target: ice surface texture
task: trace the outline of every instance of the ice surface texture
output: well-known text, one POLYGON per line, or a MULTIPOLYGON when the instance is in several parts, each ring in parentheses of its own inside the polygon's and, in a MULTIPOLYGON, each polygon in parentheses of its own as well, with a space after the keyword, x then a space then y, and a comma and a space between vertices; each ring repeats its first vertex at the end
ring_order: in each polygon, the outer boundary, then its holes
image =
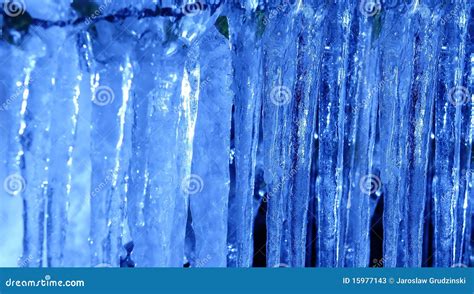
POLYGON ((0 266, 41 267, 81 266, 172 267, 301 267, 308 266, 331 267, 452 267, 472 265, 473 174, 474 94, 474 1, 468 0, 168 0, 47 0, 0 0, 2 33, 0 44, 0 266))

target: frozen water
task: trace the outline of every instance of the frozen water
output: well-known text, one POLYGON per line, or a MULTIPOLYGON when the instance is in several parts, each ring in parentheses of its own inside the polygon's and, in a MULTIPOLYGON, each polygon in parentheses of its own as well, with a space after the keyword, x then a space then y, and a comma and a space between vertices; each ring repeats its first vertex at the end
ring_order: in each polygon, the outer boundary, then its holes
POLYGON ((215 267, 285 266, 356 267, 379 266, 391 267, 448 266, 471 265, 472 255, 473 152, 472 143, 474 128, 474 3, 469 0, 450 1, 302 0, 171 1, 1 0, 0 79, 0 191, 0 266, 58 267, 62 266, 215 267))

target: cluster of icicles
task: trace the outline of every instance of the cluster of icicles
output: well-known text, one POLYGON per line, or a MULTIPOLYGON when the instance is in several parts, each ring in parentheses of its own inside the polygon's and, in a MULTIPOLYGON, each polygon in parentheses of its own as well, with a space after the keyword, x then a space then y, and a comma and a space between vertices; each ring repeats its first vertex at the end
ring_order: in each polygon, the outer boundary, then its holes
POLYGON ((0 172, 6 194, 1 196, 0 221, 2 228, 0 266, 22 266, 231 267, 265 266, 269 267, 466 266, 470 264, 473 190, 472 143, 474 128, 474 7, 471 1, 304 0, 176 1, 136 1, 97 1, 90 7, 83 1, 60 0, 55 4, 46 1, 40 10, 35 0, 7 9, 11 1, 3 0, 0 81, 0 127, 2 166, 0 172))

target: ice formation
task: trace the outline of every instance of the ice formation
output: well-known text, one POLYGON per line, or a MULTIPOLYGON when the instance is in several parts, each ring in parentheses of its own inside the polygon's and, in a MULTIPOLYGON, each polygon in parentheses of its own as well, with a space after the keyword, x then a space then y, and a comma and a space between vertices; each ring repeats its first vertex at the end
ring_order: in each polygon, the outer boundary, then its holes
POLYGON ((471 246, 473 190, 474 74, 474 0, 187 0, 2 0, 0 55, 0 177, 3 188, 0 194, 0 266, 50 267, 73 266, 200 267, 304 267, 374 267, 467 266, 472 265, 471 246))

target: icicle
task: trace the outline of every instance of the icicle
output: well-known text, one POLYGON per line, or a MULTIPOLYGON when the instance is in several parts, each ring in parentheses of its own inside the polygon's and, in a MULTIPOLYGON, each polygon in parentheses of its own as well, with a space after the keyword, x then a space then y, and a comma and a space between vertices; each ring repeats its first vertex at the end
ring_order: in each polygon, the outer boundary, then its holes
MULTIPOLYGON (((49 152, 50 142, 50 129, 51 107, 50 94, 52 87, 52 80, 55 76, 56 71, 54 46, 48 46, 44 55, 37 60, 33 61, 27 71, 23 84, 25 88, 23 92, 20 113, 21 119, 18 133, 21 146, 19 156, 21 164, 22 175, 26 184, 23 195, 24 203, 24 230, 23 257, 30 257, 29 267, 45 266, 44 258, 46 253, 45 246, 45 224, 47 216, 45 210, 48 181, 48 169, 50 158, 49 152)), ((54 30, 42 31, 44 39, 50 41, 58 40, 58 31, 54 30)), ((35 45, 44 46, 40 42, 35 45)))
POLYGON ((349 142, 347 160, 349 167, 347 174, 349 178, 346 205, 344 231, 344 266, 351 267, 364 267, 368 265, 369 261, 370 195, 376 192, 380 186, 378 178, 372 174, 373 156, 373 151, 375 139, 375 123, 377 104, 376 98, 369 89, 378 83, 378 76, 376 70, 377 56, 371 46, 371 40, 373 33, 373 17, 378 11, 365 11, 363 7, 359 6, 356 12, 354 31, 357 35, 357 45, 355 49, 353 61, 354 71, 353 76, 355 80, 350 83, 349 90, 351 94, 347 97, 352 109, 349 119, 349 125, 358 127, 349 127, 349 142))
POLYGON ((116 266, 119 262, 118 257, 121 245, 122 224, 124 215, 124 196, 126 192, 126 173, 128 169, 129 146, 131 121, 128 112, 130 102, 130 82, 133 75, 130 62, 130 49, 124 48, 121 44, 111 40, 114 33, 120 28, 105 22, 96 25, 98 32, 98 36, 94 44, 95 72, 91 103, 93 103, 91 121, 91 162, 92 166, 91 187, 91 232, 92 264, 95 265, 105 263, 116 266), (103 60, 115 59, 104 64, 102 64, 103 60))
MULTIPOLYGON (((151 87, 156 75, 150 74, 152 67, 145 62, 141 63, 139 59, 137 62, 137 73, 134 77, 132 84, 133 92, 136 99, 133 99, 132 151, 130 160, 129 185, 127 195, 127 224, 130 229, 130 237, 134 241, 135 247, 133 254, 138 266, 143 266, 146 260, 147 248, 146 240, 147 236, 144 211, 145 205, 145 200, 148 194, 148 176, 149 178, 148 165, 149 153, 147 148, 151 130, 148 126, 148 119, 149 99, 151 99, 151 87)), ((142 54, 147 57, 149 53, 138 52, 137 55, 142 54)))
POLYGON ((382 188, 384 200, 384 267, 405 266, 421 266, 426 195, 428 191, 428 161, 433 101, 433 87, 430 83, 435 78, 433 65, 437 59, 436 45, 438 37, 438 31, 430 29, 437 26, 438 19, 432 16, 433 6, 422 5, 410 10, 405 6, 404 26, 391 25, 395 22, 399 23, 399 12, 394 9, 387 9, 383 28, 387 27, 380 36, 379 44, 382 68, 381 82, 371 89, 380 97, 378 128, 380 132, 376 156, 383 158, 380 162, 382 188))
MULTIPOLYGON (((318 101, 316 92, 319 84, 320 74, 319 62, 321 58, 322 49, 321 38, 323 30, 315 30, 315 28, 323 27, 323 22, 326 16, 326 7, 317 5, 312 6, 299 4, 297 8, 298 17, 294 30, 297 40, 295 81, 293 98, 290 102, 291 111, 289 115, 290 124, 288 158, 290 162, 289 171, 285 179, 288 183, 287 214, 288 220, 289 240, 288 265, 294 267, 301 267, 305 266, 307 240, 306 239, 307 230, 308 210, 310 195, 311 170, 314 151, 314 138, 316 130, 316 118, 318 101)), ((309 244, 314 244, 315 240, 311 239, 309 244)))
POLYGON ((57 39, 63 42, 55 49, 55 59, 50 62, 58 67, 51 79, 51 106, 62 111, 52 111, 51 116, 50 136, 51 144, 50 156, 48 171, 48 198, 47 209, 48 213, 47 224, 47 246, 48 266, 64 266, 63 260, 66 234, 68 222, 68 205, 72 184, 72 169, 73 161, 72 157, 76 143, 76 132, 79 109, 78 99, 80 94, 80 84, 83 77, 79 67, 79 63, 76 37, 67 31, 56 32, 57 39))
POLYGON ((186 122, 181 103, 181 87, 185 58, 185 52, 175 44, 171 43, 168 47, 146 42, 152 32, 145 32, 139 43, 141 47, 137 53, 141 57, 138 65, 140 69, 136 76, 140 75, 139 79, 134 79, 136 94, 139 98, 134 105, 135 116, 134 129, 140 136, 134 136, 132 160, 137 159, 131 168, 131 187, 129 195, 129 199, 132 206, 129 224, 131 228, 132 237, 136 242, 134 254, 138 266, 182 266, 184 253, 184 234, 185 222, 187 214, 185 194, 180 190, 180 168, 187 159, 179 156, 188 144, 186 122), (177 235, 182 237, 178 244, 173 244, 173 235, 177 235), (175 226, 181 226, 179 232, 175 231, 175 226), (174 216, 177 209, 181 210, 179 215, 174 216))
MULTIPOLYGON (((184 265, 186 225, 189 212, 189 200, 188 189, 193 189, 192 161, 194 157, 194 150, 195 130, 197 127, 197 121, 200 97, 205 85, 210 81, 206 79, 201 85, 201 66, 200 43, 199 41, 191 45, 188 49, 181 82, 181 93, 179 111, 178 130, 177 134, 179 143, 177 160, 179 164, 177 176, 180 181, 177 193, 177 199, 174 214, 174 218, 172 240, 173 247, 172 254, 172 262, 178 266, 184 265)), ((202 264, 206 263, 207 254, 206 257, 197 261, 202 264)))
POLYGON ((133 254, 138 266, 183 266, 184 256, 186 222, 188 209, 187 195, 183 192, 182 183, 190 174, 191 164, 191 150, 194 125, 194 115, 193 101, 187 101, 181 92, 188 49, 217 18, 216 6, 212 5, 210 13, 199 11, 171 22, 168 18, 157 18, 151 21, 145 20, 135 24, 134 34, 138 36, 137 48, 138 64, 140 78, 134 80, 134 88, 140 100, 145 99, 146 103, 138 101, 134 104, 134 131, 142 136, 133 136, 132 161, 137 160, 131 167, 129 200, 131 204, 131 213, 129 222, 132 238, 137 241, 133 254), (150 24, 156 29, 150 30, 150 24))
POLYGON ((380 187, 380 192, 383 192, 384 210, 383 224, 384 228, 383 267, 396 267, 397 263, 400 232, 400 223, 402 216, 401 198, 403 198, 405 186, 403 177, 405 162, 405 151, 406 141, 405 130, 408 123, 406 114, 407 104, 407 94, 409 90, 409 84, 412 74, 411 59, 412 35, 406 31, 410 26, 412 19, 409 15, 404 16, 400 25, 400 15, 395 8, 385 9, 385 20, 380 38, 381 70, 381 80, 379 84, 369 86, 371 91, 379 94, 380 100, 378 120, 380 135, 377 145, 377 154, 380 158, 380 182, 383 182, 383 187, 380 187))
POLYGON ((181 250, 173 246, 172 239, 174 225, 173 214, 179 203, 179 209, 185 209, 184 200, 184 193, 180 192, 180 180, 178 169, 181 163, 177 161, 177 151, 181 149, 179 144, 183 143, 177 133, 180 113, 180 94, 181 82, 184 65, 183 52, 178 52, 173 56, 173 60, 156 60, 157 73, 160 73, 149 98, 150 105, 148 109, 148 125, 151 131, 148 138, 149 142, 148 149, 149 154, 148 165, 148 194, 145 200, 145 222, 147 226, 148 254, 143 262, 143 266, 182 266, 184 253, 184 242, 181 258, 177 260, 171 258, 172 250, 181 250))
MULTIPOLYGON (((1 159, 5 164, 1 179, 3 205, 0 206, 0 212, 2 216, 3 237, 0 248, 4 253, 4 257, 1 262, 1 266, 38 266, 41 260, 42 254, 39 241, 32 244, 37 247, 23 248, 29 239, 25 238, 25 202, 22 196, 25 192, 27 183, 25 175, 22 171, 24 167, 24 150, 21 140, 20 130, 25 127, 26 111, 25 106, 30 94, 30 88, 35 79, 33 72, 38 58, 44 55, 44 48, 37 36, 32 36, 19 45, 3 43, 1 47, 1 79, 0 86, 2 91, 1 95, 0 114, 2 122, 2 132, 5 136, 3 147, 5 158, 1 159)), ((31 207, 30 215, 35 212, 35 207, 31 207)), ((28 235, 32 236, 34 229, 32 227, 33 232, 28 231, 28 235)))
POLYGON ((190 265, 201 267, 225 267, 227 263, 227 211, 230 179, 229 174, 230 136, 233 93, 229 90, 231 81, 231 59, 228 41, 215 29, 203 36, 200 55, 201 72, 203 80, 201 83, 199 105, 193 149, 192 174, 183 180, 182 187, 190 196, 190 204, 192 216, 192 226, 196 240, 195 249, 195 264, 190 265))
POLYGON ((268 185, 266 198, 268 202, 267 221, 267 267, 277 266, 282 263, 288 264, 289 221, 287 212, 289 181, 294 175, 290 175, 292 164, 289 154, 289 133, 293 125, 286 119, 290 117, 294 86, 294 81, 296 66, 296 46, 297 40, 294 27, 294 19, 295 8, 287 2, 283 1, 279 3, 275 3, 268 6, 259 23, 259 30, 263 33, 264 55, 264 92, 262 125, 263 135, 264 163, 265 167, 264 176, 265 183, 268 185))
MULTIPOLYGON (((189 49, 185 66, 181 89, 181 93, 183 101, 184 119, 188 122, 185 151, 183 151, 186 156, 185 163, 186 170, 183 171, 185 181, 183 182, 185 186, 191 183, 191 169, 193 154, 193 148, 196 124, 197 116, 199 107, 199 99, 201 91, 201 81, 200 52, 200 42, 195 42, 189 49)), ((196 245, 194 231, 192 227, 192 216, 188 204, 186 208, 187 214, 185 240, 185 259, 183 263, 196 266, 205 266, 208 262, 207 256, 202 260, 196 260, 196 254, 195 249, 196 245)), ((189 202, 187 194, 185 200, 189 202)), ((207 84, 209 80, 202 81, 207 84)))
MULTIPOLYGON (((468 17, 466 25, 468 29, 465 44, 466 44, 464 61, 465 65, 463 82, 466 86, 468 92, 462 92, 462 116, 462 130, 465 134, 462 140, 460 155, 460 197, 458 203, 458 213, 455 256, 454 261, 454 265, 469 265, 469 261, 471 257, 470 244, 471 229, 472 223, 470 217, 472 210, 472 199, 474 195, 473 185, 474 173, 472 146, 474 133, 474 103, 472 95, 474 92, 474 35, 470 29, 474 26, 474 17, 468 17)), ((467 4, 467 12, 471 11, 471 16, 474 4, 467 4)))
POLYGON ((464 69, 463 57, 465 53, 467 20, 468 11, 466 1, 447 6, 441 20, 443 27, 444 35, 441 41, 441 50, 438 68, 440 75, 440 82, 437 86, 438 93, 435 106, 435 179, 433 180, 435 209, 434 265, 444 267, 453 265, 460 257, 456 251, 457 240, 456 236, 458 212, 458 204, 465 201, 459 201, 460 193, 461 153, 460 155, 461 142, 462 108, 468 99, 462 78, 464 69))
POLYGON ((406 157, 407 162, 406 181, 406 204, 405 208, 406 220, 401 228, 407 232, 406 246, 408 255, 402 266, 417 267, 422 266, 422 253, 425 203, 427 190, 429 145, 432 128, 432 118, 434 94, 435 64, 438 59, 437 51, 433 49, 438 40, 439 31, 430 29, 437 27, 437 19, 431 17, 431 11, 433 7, 423 6, 418 7, 417 21, 412 22, 417 25, 413 37, 413 51, 412 55, 413 65, 413 71, 408 100, 408 110, 407 114, 408 120, 407 152, 406 157))
POLYGON ((229 210, 229 243, 237 249, 237 257, 229 259, 229 265, 237 267, 251 267, 253 259, 253 222, 255 215, 255 203, 254 196, 256 165, 256 156, 260 125, 261 113, 261 88, 262 62, 261 37, 258 30, 259 22, 257 11, 243 10, 237 7, 232 7, 232 12, 229 19, 230 26, 233 57, 234 78, 233 87, 235 94, 234 128, 235 164, 235 196, 230 199, 229 210))
POLYGON ((70 167, 70 172, 72 175, 70 182, 70 190, 68 194, 67 226, 63 262, 63 266, 68 266, 75 267, 79 266, 83 267, 92 265, 90 246, 89 240, 91 224, 94 220, 91 219, 91 209, 90 204, 91 188, 90 184, 91 178, 91 159, 90 155, 91 145, 90 141, 91 129, 90 125, 92 108, 95 104, 91 103, 91 99, 95 82, 95 62, 93 59, 93 50, 91 42, 91 36, 86 30, 73 35, 77 40, 77 47, 81 79, 77 84, 79 94, 75 105, 79 111, 77 117, 77 122, 74 138, 75 142, 73 151, 70 155, 69 160, 73 163, 70 167))
POLYGON ((354 12, 354 5, 341 4, 329 10, 326 20, 327 24, 324 28, 324 32, 331 36, 322 43, 323 49, 321 60, 321 79, 318 91, 318 117, 317 121, 318 129, 318 178, 316 186, 318 205, 318 265, 324 267, 332 267, 342 265, 341 238, 342 211, 341 206, 343 187, 344 150, 345 140, 345 113, 348 64, 352 16, 354 12))

